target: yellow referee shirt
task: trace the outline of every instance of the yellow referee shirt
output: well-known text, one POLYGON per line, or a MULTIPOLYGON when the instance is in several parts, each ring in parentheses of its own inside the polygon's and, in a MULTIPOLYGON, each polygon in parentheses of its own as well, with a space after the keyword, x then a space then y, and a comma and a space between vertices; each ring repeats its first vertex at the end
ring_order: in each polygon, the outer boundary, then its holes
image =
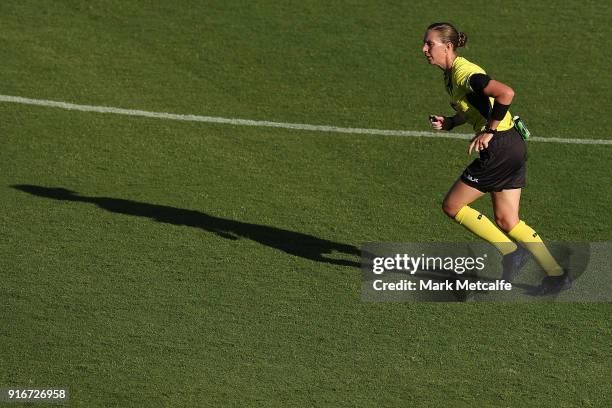
MULTIPOLYGON (((475 132, 478 133, 484 130, 493 106, 494 99, 474 92, 470 85, 470 78, 472 74, 487 74, 482 68, 462 57, 457 56, 453 63, 450 73, 446 72, 444 77, 446 89, 450 96, 451 105, 456 112, 462 113, 468 123, 472 125, 475 132)), ((509 110, 496 129, 499 131, 504 131, 512 128, 514 124, 509 110)))

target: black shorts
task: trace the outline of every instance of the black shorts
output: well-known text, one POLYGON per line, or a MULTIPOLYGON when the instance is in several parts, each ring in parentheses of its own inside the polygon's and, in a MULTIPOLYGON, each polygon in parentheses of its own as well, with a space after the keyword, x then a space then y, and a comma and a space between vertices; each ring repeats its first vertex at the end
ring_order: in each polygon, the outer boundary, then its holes
POLYGON ((464 171, 461 177, 462 182, 483 192, 497 192, 506 189, 523 188, 526 184, 526 169, 527 151, 525 142, 515 128, 496 133, 489 143, 488 148, 481 151, 479 157, 472 162, 464 171))

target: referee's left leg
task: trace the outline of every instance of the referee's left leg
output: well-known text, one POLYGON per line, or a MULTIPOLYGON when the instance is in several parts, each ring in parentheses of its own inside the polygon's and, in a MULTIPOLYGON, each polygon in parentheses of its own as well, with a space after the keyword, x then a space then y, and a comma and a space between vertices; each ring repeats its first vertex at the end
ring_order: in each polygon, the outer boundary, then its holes
POLYGON ((491 192, 496 224, 513 239, 525 246, 549 276, 561 276, 564 272, 560 265, 557 263, 540 237, 532 228, 519 218, 519 211, 521 192, 520 188, 491 192))

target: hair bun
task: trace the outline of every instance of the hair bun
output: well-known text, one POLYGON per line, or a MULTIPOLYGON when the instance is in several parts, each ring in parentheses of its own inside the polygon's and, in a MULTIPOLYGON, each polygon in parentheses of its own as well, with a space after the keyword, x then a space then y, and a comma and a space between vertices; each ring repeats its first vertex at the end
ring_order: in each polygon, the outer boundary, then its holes
POLYGON ((463 32, 459 32, 458 35, 458 42, 457 47, 464 47, 467 42, 468 39, 466 34, 463 32))

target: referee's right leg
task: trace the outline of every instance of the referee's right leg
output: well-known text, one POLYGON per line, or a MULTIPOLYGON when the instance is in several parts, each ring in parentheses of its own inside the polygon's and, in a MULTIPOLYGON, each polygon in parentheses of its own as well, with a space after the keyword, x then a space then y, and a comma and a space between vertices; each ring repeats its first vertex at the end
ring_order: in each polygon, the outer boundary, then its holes
POLYGON ((483 214, 468 205, 485 194, 477 189, 468 185, 459 178, 454 184, 449 191, 443 202, 443 210, 447 215, 455 220, 473 233, 492 244, 504 255, 514 252, 518 246, 513 242, 483 214))

